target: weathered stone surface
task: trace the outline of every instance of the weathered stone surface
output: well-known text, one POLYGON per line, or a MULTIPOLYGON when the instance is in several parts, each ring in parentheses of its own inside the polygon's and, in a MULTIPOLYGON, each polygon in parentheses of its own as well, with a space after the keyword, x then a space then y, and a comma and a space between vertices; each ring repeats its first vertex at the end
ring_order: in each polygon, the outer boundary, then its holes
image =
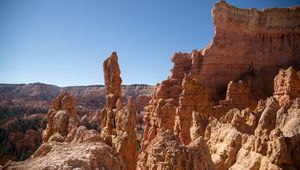
POLYGON ((211 159, 209 155, 209 151, 205 142, 201 137, 195 140, 187 146, 183 145, 177 141, 175 136, 173 135, 171 131, 167 131, 158 134, 151 142, 149 146, 140 156, 137 169, 159 169, 163 170, 170 169, 197 169, 195 170, 202 169, 215 169, 211 159))
POLYGON ((188 53, 175 53, 172 57, 172 62, 174 62, 174 66, 168 79, 164 81, 160 84, 154 89, 153 96, 149 103, 149 105, 145 107, 145 111, 144 118, 145 127, 144 134, 142 142, 142 149, 145 149, 153 138, 155 138, 158 131, 164 131, 168 129, 173 131, 175 123, 175 119, 176 107, 178 106, 180 94, 181 94, 183 89, 182 86, 182 81, 186 74, 190 68, 192 59, 188 53))
POLYGON ((58 169, 118 169, 116 170, 127 169, 121 157, 110 147, 102 143, 98 142, 94 143, 83 143, 79 144, 65 143, 44 143, 36 152, 33 158, 28 159, 23 162, 10 162, 3 168, 8 170, 39 169, 47 169, 51 170, 58 169))
POLYGON ((125 108, 117 111, 116 113, 115 122, 116 123, 115 136, 112 137, 112 146, 122 157, 126 164, 127 169, 135 169, 136 165, 136 161, 138 156, 137 153, 137 139, 135 130, 136 126, 135 124, 136 122, 136 111, 134 102, 132 98, 129 98, 127 104, 125 108))
POLYGON ((131 97, 127 99, 127 104, 124 108, 121 99, 121 83, 120 70, 119 68, 117 54, 114 52, 109 58, 104 61, 104 70, 105 84, 107 88, 106 93, 106 103, 104 107, 101 112, 101 125, 102 129, 101 134, 101 138, 118 153, 120 154, 125 163, 127 169, 136 169, 137 151, 137 142, 135 128, 136 130, 136 107, 134 102, 131 97))
POLYGON ((120 72, 121 74, 119 67, 117 53, 115 52, 113 52, 109 58, 104 61, 103 65, 104 73, 105 87, 106 95, 105 102, 105 106, 109 108, 116 108, 116 104, 117 100, 121 98, 121 86, 122 80, 120 76, 120 72))
POLYGON ((292 67, 291 67, 286 70, 280 70, 278 75, 275 77, 274 86, 274 95, 277 100, 278 100, 280 105, 292 104, 290 102, 298 96, 299 96, 300 90, 300 72, 295 71, 292 67))
MULTIPOLYGON (((148 168, 161 169, 173 169, 188 168, 181 162, 186 152, 177 150, 183 156, 177 156, 174 152, 176 159, 172 159, 168 162, 165 158, 160 156, 169 153, 173 153, 172 148, 180 148, 188 147, 199 138, 204 137, 206 142, 201 145, 207 145, 209 152, 209 158, 213 163, 211 168, 222 170, 229 169, 295 169, 299 168, 300 133, 299 129, 300 99, 300 93, 295 90, 288 93, 288 89, 297 89, 296 87, 299 76, 291 76, 291 67, 288 70, 280 72, 278 76, 274 79, 275 83, 274 88, 282 89, 280 93, 274 93, 274 96, 267 98, 269 99, 259 101, 255 109, 248 108, 240 110, 238 102, 247 106, 246 102, 252 103, 245 100, 250 93, 248 87, 242 81, 235 85, 229 85, 229 89, 227 92, 227 101, 235 101, 236 105, 232 104, 232 108, 234 105, 238 108, 232 109, 222 116, 216 116, 215 112, 209 113, 216 107, 210 108, 209 103, 201 112, 196 112, 197 108, 193 107, 189 110, 191 112, 190 137, 191 142, 184 143, 181 136, 176 136, 180 126, 180 122, 175 117, 175 126, 174 131, 164 128, 156 128, 157 131, 147 131, 152 135, 147 138, 149 142, 142 152, 139 160, 138 167, 142 169, 148 168), (284 95, 289 100, 289 104, 280 104, 280 97, 284 95), (276 83, 277 81, 290 82, 280 86, 276 83), (173 145, 169 147, 170 142, 173 145)), ((180 107, 185 106, 195 106, 195 99, 184 101, 184 97, 189 97, 190 92, 195 92, 197 88, 204 87, 199 84, 195 87, 191 86, 192 82, 185 86, 187 76, 183 81, 183 93, 180 95, 178 107, 174 101, 175 110, 177 114, 180 107), (189 105, 190 100, 192 104, 189 105)), ((155 120, 148 115, 144 117, 151 125, 151 120, 155 120)), ((157 104, 156 111, 162 108, 157 104)), ((201 105, 202 100, 196 103, 201 105)), ((204 94, 205 89, 200 91, 204 94)), ((191 82, 196 81, 191 78, 191 82)), ((173 114, 168 114, 169 118, 173 114)), ((201 165, 205 169, 207 166, 201 165)), ((159 99, 161 102, 166 100, 159 99)), ((295 75, 296 71, 293 71, 295 75)), ((207 159, 207 157, 201 159, 207 159)))
MULTIPOLYGON (((216 3, 212 11, 215 27, 215 35, 211 43, 205 48, 201 50, 195 50, 190 53, 175 53, 172 59, 174 66, 168 79, 159 84, 156 88, 152 98, 145 110, 145 131, 142 143, 144 149, 148 146, 149 142, 154 138, 159 131, 171 130, 180 138, 183 143, 188 144, 190 137, 189 130, 191 126, 192 112, 196 111, 202 114, 220 118, 233 108, 243 109, 248 107, 250 110, 243 115, 234 118, 234 121, 239 121, 244 122, 239 117, 253 121, 259 121, 252 115, 248 114, 255 109, 258 101, 271 95, 273 90, 273 80, 279 69, 284 68, 291 65, 298 69, 300 68, 300 43, 298 40, 300 37, 299 21, 295 18, 300 17, 300 8, 296 7, 281 9, 276 8, 263 10, 251 9, 239 9, 229 5, 223 1, 216 3), (188 90, 184 90, 183 81, 186 75, 197 84, 197 88, 204 87, 196 94, 185 94, 188 90), (195 96, 207 93, 202 99, 195 100, 195 96), (168 109, 162 113, 161 108, 167 104, 168 109), (223 98, 226 93, 226 98, 217 105, 219 100, 223 98), (203 108, 199 109, 197 105, 200 105, 204 103, 203 108), (224 92, 227 85, 227 93, 224 92), (194 106, 192 102, 198 102, 194 106), (174 121, 174 113, 176 114, 174 121)), ((253 133, 254 122, 249 122, 252 130, 244 129, 248 133, 253 133)), ((196 87, 192 87, 190 91, 195 92, 196 87)))
MULTIPOLYGON (((281 105, 277 100, 282 93, 274 93, 274 96, 264 101, 260 101, 256 109, 251 113, 249 109, 243 110, 235 109, 231 110, 219 120, 214 119, 208 123, 205 133, 205 138, 208 142, 212 159, 215 165, 216 169, 299 169, 299 130, 300 99, 299 101, 300 93, 295 92, 290 97, 289 94, 283 94, 289 99, 291 104, 286 105, 286 104, 281 105), (228 134, 232 134, 231 138, 228 134)), ((290 74, 282 74, 287 71, 282 71, 278 75, 274 80, 275 82, 274 89, 279 87, 276 82, 287 79, 291 82, 299 79, 296 75, 291 78, 290 74)), ((286 83, 283 89, 288 89, 293 88, 294 83, 286 83)), ((287 72, 291 71, 290 67, 287 72)))
POLYGON ((240 80, 251 81, 252 85, 255 90, 255 96, 261 99, 271 95, 273 91, 273 80, 279 69, 283 67, 294 66, 299 70, 300 50, 299 41, 300 35, 299 22, 296 18, 300 17, 300 7, 294 7, 281 9, 277 8, 267 9, 261 11, 256 9, 239 9, 233 6, 228 5, 225 1, 217 2, 212 11, 215 28, 215 35, 210 45, 201 51, 204 56, 198 76, 208 88, 209 93, 216 94, 232 80, 240 80))
POLYGON ((163 131, 167 129, 171 129, 173 130, 175 124, 175 120, 176 106, 177 105, 174 99, 170 98, 171 99, 158 99, 160 100, 153 99, 151 100, 149 105, 145 107, 145 111, 144 120, 145 128, 142 143, 142 149, 146 148, 151 140, 155 137, 158 131, 163 131))
POLYGON ((75 131, 78 125, 77 114, 76 114, 74 98, 67 93, 68 92, 64 92, 58 96, 53 102, 52 109, 50 109, 47 115, 47 120, 48 120, 46 129, 43 132, 42 139, 43 137, 43 143, 45 143, 49 141, 56 141, 61 142, 65 141, 71 131, 75 131))
POLYGON ((191 141, 193 141, 199 137, 202 136, 203 138, 205 131, 206 127, 208 123, 208 116, 201 114, 197 112, 193 111, 192 116, 192 125, 190 129, 190 135, 191 141))
POLYGON ((180 94, 179 102, 179 106, 176 112, 175 125, 175 132, 179 137, 182 143, 187 144, 191 141, 189 131, 190 133, 190 128, 192 125, 192 112, 194 111, 202 113, 209 106, 208 97, 205 86, 193 79, 192 79, 191 75, 186 75, 182 83, 183 90, 181 96, 180 94))
POLYGON ((102 126, 100 135, 96 130, 89 130, 84 126, 78 127, 78 122, 74 98, 65 92, 58 96, 53 102, 53 107, 49 112, 47 116, 48 120, 47 128, 43 133, 43 144, 34 154, 31 158, 23 162, 19 163, 12 162, 6 165, 6 169, 95 169, 136 169, 137 152, 136 125, 136 107, 132 98, 127 99, 127 105, 123 107, 121 96, 121 82, 120 73, 116 53, 113 53, 104 63, 105 84, 107 88, 106 92, 106 103, 100 114, 102 126))
POLYGON ((236 82, 230 81, 227 87, 226 98, 225 100, 220 101, 221 105, 228 105, 232 108, 237 108, 242 109, 247 107, 254 108, 255 108, 257 104, 255 99, 254 98, 251 93, 251 85, 246 82, 239 80, 241 81, 236 82))
POLYGON ((208 125, 207 130, 205 133, 205 137, 208 141, 207 143, 209 147, 211 156, 214 163, 216 169, 227 169, 233 165, 236 160, 236 155, 242 145, 242 133, 240 132, 234 127, 230 124, 223 124, 219 123, 216 119, 208 125))
POLYGON ((210 116, 215 116, 213 117, 219 118, 226 114, 228 111, 234 108, 240 109, 249 108, 250 111, 252 111, 256 108, 257 104, 256 100, 251 92, 254 89, 251 89, 251 85, 246 82, 239 80, 241 81, 236 82, 230 81, 227 87, 226 96, 227 97, 223 100, 219 101, 219 104, 208 109, 207 112, 210 116))

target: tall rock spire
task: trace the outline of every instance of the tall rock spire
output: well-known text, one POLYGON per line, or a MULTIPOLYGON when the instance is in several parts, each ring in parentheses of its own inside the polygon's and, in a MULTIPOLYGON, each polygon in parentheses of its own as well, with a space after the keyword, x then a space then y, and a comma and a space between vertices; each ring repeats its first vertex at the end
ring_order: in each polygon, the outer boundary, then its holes
POLYGON ((134 102, 132 98, 128 98, 128 103, 124 108, 121 98, 121 86, 122 80, 120 76, 120 71, 118 61, 117 53, 113 52, 109 58, 105 60, 103 64, 104 70, 104 74, 106 93, 106 100, 105 107, 102 109, 100 118, 101 122, 101 136, 103 140, 120 154, 124 161, 128 170, 136 169, 137 153, 137 147, 135 130, 136 126, 136 113, 135 106, 134 102))
POLYGON ((121 98, 121 86, 122 80, 120 76, 120 69, 119 67, 117 53, 115 52, 113 52, 110 57, 105 60, 103 64, 104 74, 105 86, 106 90, 106 97, 105 101, 106 103, 106 107, 114 109, 116 106, 117 101, 121 98))

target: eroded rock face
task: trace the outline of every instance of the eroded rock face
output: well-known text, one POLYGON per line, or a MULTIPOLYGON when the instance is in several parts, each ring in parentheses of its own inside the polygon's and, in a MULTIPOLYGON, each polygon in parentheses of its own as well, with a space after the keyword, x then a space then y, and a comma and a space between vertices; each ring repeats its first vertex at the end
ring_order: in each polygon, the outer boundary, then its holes
MULTIPOLYGON (((276 97, 271 97, 264 101, 260 101, 256 109, 252 113, 247 109, 245 110, 233 109, 219 119, 220 120, 214 119, 209 122, 205 132, 205 138, 209 146, 212 159, 215 165, 216 169, 298 169, 299 167, 299 129, 299 101, 300 93, 296 94, 294 92, 294 100, 290 100, 292 104, 280 106, 279 101, 276 97)), ((288 89, 296 85, 294 79, 298 79, 297 77, 293 77, 291 82, 294 82, 285 87, 288 89)), ((281 71, 278 76, 282 76, 282 72, 291 71, 291 67, 287 70, 281 71)), ((278 78, 275 78, 275 90, 278 78)), ((287 74, 281 78, 286 79, 287 74)), ((287 95, 290 99, 292 97, 287 95)))
POLYGON ((66 92, 64 92, 58 96, 53 102, 52 107, 49 111, 47 115, 47 120, 48 120, 46 129, 43 132, 42 139, 43 137, 43 143, 49 142, 52 141, 62 142, 66 140, 68 138, 68 134, 72 131, 73 131, 77 128, 78 124, 77 116, 75 108, 75 99, 66 92))
POLYGON ((257 104, 255 99, 254 98, 251 93, 251 85, 246 82, 239 80, 241 81, 236 82, 230 81, 227 87, 226 97, 225 100, 220 101, 221 105, 226 105, 231 107, 232 108, 237 108, 242 109, 248 107, 252 108, 254 107, 255 108, 257 104))
POLYGON ((109 145, 116 150, 116 152, 120 154, 125 163, 127 169, 135 169, 136 165, 137 155, 137 142, 135 129, 136 127, 136 107, 134 102, 132 98, 127 98, 127 104, 124 108, 121 99, 121 83, 120 70, 119 68, 117 54, 114 52, 109 58, 104 61, 104 74, 106 87, 108 87, 106 91, 106 102, 104 107, 101 112, 101 125, 102 129, 101 134, 101 138, 109 145))
POLYGON ((78 126, 77 113, 75 107, 75 99, 66 92, 60 95, 53 101, 53 105, 47 116, 48 122, 47 127, 43 133, 43 143, 30 159, 19 163, 11 162, 4 167, 7 169, 93 169, 136 169, 137 151, 137 144, 135 128, 136 128, 136 107, 132 98, 127 98, 127 105, 123 107, 121 96, 121 80, 119 67, 116 53, 113 53, 104 63, 104 69, 106 89, 106 101, 105 106, 101 112, 101 131, 100 135, 96 130, 89 130, 84 126, 78 126))
POLYGON ((277 8, 260 11, 255 9, 239 9, 229 5, 225 2, 220 2, 215 4, 215 6, 212 11, 215 28, 215 36, 209 46, 202 51, 203 58, 201 70, 199 73, 199 77, 205 85, 209 86, 213 85, 217 88, 210 88, 212 93, 219 88, 226 85, 232 80, 251 80, 253 88, 256 89, 255 96, 262 98, 272 95, 273 89, 273 80, 278 71, 282 67, 293 66, 299 70, 299 46, 300 30, 298 26, 299 22, 296 18, 300 17, 300 7, 285 8, 281 9, 277 8))
POLYGON ((116 127, 114 130, 112 138, 112 147, 121 155, 125 162, 127 169, 135 169, 136 165, 136 161, 138 156, 137 153, 137 139, 135 130, 136 126, 135 124, 136 122, 136 111, 134 102, 132 98, 129 98, 127 104, 122 110, 122 106, 118 105, 118 111, 116 112, 115 123, 116 127))
POLYGON ((191 75, 187 75, 183 80, 182 84, 183 90, 181 96, 180 94, 179 102, 179 106, 176 112, 175 125, 175 132, 179 137, 182 142, 182 143, 187 144, 191 141, 189 131, 190 133, 190 128, 192 124, 192 112, 194 111, 202 113, 209 105, 208 101, 208 97, 205 86, 191 78, 191 75))
POLYGON ((280 70, 278 75, 275 77, 274 86, 274 95, 281 105, 290 104, 291 100, 295 99, 295 97, 299 96, 300 90, 300 72, 296 72, 291 66, 289 69, 285 70, 280 70))
POLYGON ((121 98, 121 86, 122 80, 120 76, 120 71, 118 61, 117 53, 115 52, 113 52, 109 58, 104 61, 103 65, 104 73, 105 87, 106 95, 105 102, 105 106, 109 108, 115 108, 117 100, 121 98))
POLYGON ((171 131, 167 131, 159 134, 156 138, 151 141, 151 143, 144 152, 141 153, 138 164, 138 169, 159 169, 163 170, 170 169, 194 169, 198 170, 203 169, 208 169, 206 170, 214 169, 214 165, 209 155, 209 151, 207 146, 205 142, 201 137, 196 139, 187 146, 183 145, 177 141, 175 136, 171 131))
POLYGON ((183 89, 182 82, 185 76, 188 72, 192 65, 191 63, 192 59, 188 53, 176 53, 172 58, 172 62, 174 62, 174 66, 168 79, 164 81, 154 89, 153 97, 150 101, 148 106, 146 106, 144 110, 145 112, 144 120, 145 128, 142 143, 142 149, 145 149, 153 138, 155 138, 157 132, 164 131, 168 129, 172 131, 175 127, 175 131, 179 132, 179 126, 174 127, 175 123, 175 118, 176 108, 179 104, 179 98, 181 93, 183 89))
POLYGON ((155 137, 158 132, 168 129, 174 131, 179 137, 182 130, 181 141, 186 144, 191 140, 189 138, 190 134, 186 134, 191 125, 192 111, 196 111, 206 115, 213 115, 218 118, 226 114, 229 110, 235 108, 242 109, 249 107, 251 112, 256 107, 258 100, 272 95, 273 87, 273 80, 279 69, 283 67, 292 66, 298 69, 300 68, 300 44, 299 40, 300 36, 299 22, 295 18, 300 17, 300 8, 296 7, 283 9, 269 9, 261 11, 254 9, 239 9, 229 5, 225 1, 217 2, 212 11, 215 27, 215 36, 209 46, 201 50, 195 50, 190 53, 176 53, 172 58, 174 66, 169 77, 159 85, 156 88, 152 98, 145 110, 145 131, 142 144, 145 149, 149 142, 155 137), (188 75, 191 81, 201 85, 203 89, 196 94, 185 95, 183 81, 185 75, 188 75), (197 105, 190 104, 196 96, 206 93, 207 96, 197 102, 203 104, 204 109, 198 110, 197 105), (176 109, 176 119, 173 119, 174 115, 176 109), (168 109, 161 111, 163 107, 168 109), (227 86, 227 95, 225 90, 227 86), (189 101, 189 104, 183 101, 189 101))
POLYGON ((96 169, 103 168, 107 169, 111 168, 116 169, 126 169, 126 167, 122 157, 112 148, 104 143, 100 136, 100 134, 94 130, 89 130, 84 126, 78 127, 77 115, 76 111, 74 98, 66 92, 62 92, 53 102, 52 109, 49 110, 47 117, 48 121, 47 126, 43 133, 43 143, 32 156, 31 158, 21 162, 10 162, 4 166, 4 169, 72 169, 76 168, 87 169, 96 169))
POLYGON ((121 157, 110 147, 102 143, 98 142, 94 142, 90 143, 82 143, 78 144, 68 143, 44 143, 36 152, 33 157, 22 162, 10 162, 3 168, 8 170, 17 169, 47 169, 51 170, 58 169, 111 169, 115 169, 119 170, 127 168, 126 167, 121 157))
MULTIPOLYGON (((157 148, 157 142, 161 145, 168 145, 161 134, 167 133, 173 135, 174 146, 187 146, 199 137, 204 137, 208 147, 215 169, 271 169, 294 168, 298 166, 293 160, 299 160, 289 146, 290 140, 299 141, 297 135, 290 133, 293 137, 289 140, 282 130, 293 116, 287 116, 292 104, 283 104, 288 99, 289 103, 295 102, 300 95, 298 88, 299 74, 292 70, 283 71, 276 77, 274 86, 274 78, 280 68, 286 68, 292 66, 299 70, 300 64, 300 36, 299 21, 295 18, 300 17, 300 7, 295 7, 283 9, 269 9, 260 11, 255 9, 239 9, 229 5, 225 1, 217 2, 212 11, 216 34, 209 46, 201 50, 195 50, 190 53, 176 53, 172 58, 174 66, 169 77, 157 86, 149 103, 145 108, 145 130, 142 142, 142 152, 139 163, 139 167, 149 169, 158 167, 167 168, 168 163, 154 152, 163 153, 170 149, 157 148), (271 96, 266 100, 259 100, 267 97, 271 96), (274 96, 271 95, 274 89, 274 96)), ((293 143, 292 148, 297 150, 298 145, 293 143)), ((297 129, 296 125, 287 126, 297 129)), ((180 169, 177 165, 170 168, 180 169)))

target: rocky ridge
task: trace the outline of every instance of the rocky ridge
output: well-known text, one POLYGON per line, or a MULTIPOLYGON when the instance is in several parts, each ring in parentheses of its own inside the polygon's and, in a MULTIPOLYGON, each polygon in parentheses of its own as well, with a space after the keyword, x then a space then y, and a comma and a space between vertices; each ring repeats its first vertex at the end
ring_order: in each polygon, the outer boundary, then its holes
MULTIPOLYGON (((42 132, 45 127, 47 119, 47 112, 52 107, 51 101, 62 92, 67 91, 70 95, 74 97, 76 105, 77 116, 79 126, 83 125, 90 129, 94 129, 99 130, 99 123, 98 114, 104 106, 105 100, 105 87, 100 85, 90 86, 79 86, 61 87, 39 83, 32 84, 0 84, 0 164, 4 165, 9 159, 17 161, 25 160, 30 157, 42 143, 42 132)), ((136 103, 136 109, 140 116, 142 115, 144 106, 147 105, 151 97, 152 86, 140 84, 136 84, 132 85, 121 85, 121 94, 123 103, 126 104, 128 96, 132 96, 136 103)))
POLYGON ((53 101, 52 106, 47 115, 47 126, 42 135, 43 143, 33 155, 31 158, 21 162, 10 162, 1 168, 8 169, 83 169, 135 169, 137 156, 137 148, 135 127, 136 121, 136 111, 133 99, 129 98, 126 106, 124 108, 121 99, 121 80, 117 54, 113 53, 104 63, 104 68, 106 91, 105 107, 101 110, 101 131, 100 133, 95 130, 89 130, 84 126, 79 126, 79 122, 77 118, 77 112, 75 106, 75 99, 67 92, 63 92, 53 101))
POLYGON ((145 130, 142 143, 142 150, 137 160, 137 150, 135 129, 136 107, 132 98, 128 98, 126 106, 123 106, 121 94, 121 80, 117 54, 113 53, 104 63, 105 85, 105 107, 98 113, 98 118, 101 123, 101 133, 94 130, 88 130, 83 126, 79 126, 74 114, 74 101, 69 94, 64 93, 55 100, 51 109, 48 113, 48 122, 47 127, 43 134, 43 144, 35 153, 32 158, 20 163, 11 162, 3 168, 8 169, 21 169, 36 165, 37 168, 64 169, 84 168, 91 169, 101 168, 108 169, 215 169, 219 170, 234 169, 299 169, 300 136, 300 72, 295 71, 299 69, 299 20, 300 8, 274 9, 259 11, 255 9, 237 9, 223 1, 219 1, 215 6, 212 13, 214 18, 216 34, 212 42, 207 48, 200 50, 195 50, 191 53, 176 53, 172 58, 174 66, 169 77, 155 88, 149 105, 145 107, 145 130), (60 158, 60 150, 64 150, 60 158), (105 160, 99 154, 105 155, 105 160))
MULTIPOLYGON (((300 7, 294 7, 283 9, 274 8, 260 11, 256 9, 239 9, 229 5, 223 1, 219 1, 212 11, 215 27, 215 37, 207 48, 200 50, 195 50, 190 53, 175 53, 172 59, 174 66, 169 77, 155 88, 153 96, 145 110, 144 120, 145 124, 145 130, 142 142, 142 152, 139 159, 138 168, 143 169, 197 169, 193 163, 197 157, 186 157, 174 156, 180 148, 187 148, 196 141, 204 141, 201 145, 209 150, 209 155, 201 158, 214 163, 200 167, 200 169, 293 169, 299 168, 295 152, 298 152, 298 126, 299 111, 294 109, 300 96, 299 87, 299 72, 294 71, 300 67, 299 43, 300 35, 299 22, 296 18, 300 17, 300 7), (289 136, 283 131, 287 125, 293 133, 289 136), (166 153, 174 153, 172 157, 161 157, 166 153), (177 143, 172 147, 163 148, 170 143, 177 143), (282 68, 286 69, 278 72, 282 68)), ((205 150, 199 155, 205 155, 205 150)))
POLYGON ((300 121, 300 94, 296 91, 299 87, 300 72, 297 72, 291 67, 286 70, 281 70, 274 80, 274 95, 264 100, 260 100, 256 108, 252 111, 250 108, 242 109, 233 108, 219 118, 212 115, 207 115, 200 112, 192 111, 192 117, 190 129, 189 128, 190 135, 188 145, 182 140, 183 136, 177 135, 176 129, 172 130, 164 128, 158 129, 150 142, 145 145, 139 158, 138 169, 215 169, 219 170, 232 169, 300 169, 299 159, 300 141, 299 137, 300 133, 299 127, 300 121))

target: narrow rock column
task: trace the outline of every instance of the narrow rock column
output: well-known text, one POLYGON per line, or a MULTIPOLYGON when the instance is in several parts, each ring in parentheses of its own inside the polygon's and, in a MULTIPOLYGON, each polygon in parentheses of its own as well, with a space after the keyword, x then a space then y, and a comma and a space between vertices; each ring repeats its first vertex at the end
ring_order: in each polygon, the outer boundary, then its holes
POLYGON ((102 129, 101 134, 101 138, 109 145, 119 153, 124 161, 126 166, 128 170, 132 170, 136 169, 137 154, 137 150, 136 127, 136 111, 134 102, 132 98, 128 98, 128 103, 124 108, 121 98, 121 86, 122 80, 120 76, 120 71, 118 61, 117 53, 113 52, 111 56, 103 62, 105 83, 106 92, 105 105, 101 112, 101 125, 102 129))

